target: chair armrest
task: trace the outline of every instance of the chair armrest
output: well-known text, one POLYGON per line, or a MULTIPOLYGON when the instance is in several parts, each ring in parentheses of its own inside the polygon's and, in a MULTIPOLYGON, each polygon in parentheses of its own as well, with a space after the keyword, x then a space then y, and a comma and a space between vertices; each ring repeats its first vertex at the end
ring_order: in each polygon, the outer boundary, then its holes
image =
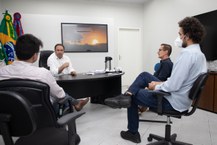
POLYGON ((61 126, 63 126, 70 123, 72 121, 74 121, 78 118, 84 114, 86 113, 82 111, 79 112, 75 112, 69 113, 65 115, 64 115, 57 120, 57 123, 61 126))
POLYGON ((160 90, 148 90, 148 92, 153 93, 155 95, 156 95, 158 103, 157 101, 157 110, 154 112, 156 112, 160 115, 162 115, 163 111, 162 105, 162 101, 164 96, 168 96, 172 94, 171 93, 160 90))
POLYGON ((148 92, 152 93, 158 96, 168 96, 172 94, 170 92, 166 92, 162 90, 148 90, 148 92))
POLYGON ((69 111, 69 112, 73 112, 73 109, 71 101, 71 97, 68 95, 67 95, 63 98, 53 98, 52 101, 53 99, 53 104, 56 103, 54 104, 58 104, 59 108, 58 113, 58 117, 60 117, 64 115, 65 114, 64 109, 65 109, 65 105, 68 104, 67 107, 68 105, 69 111))
POLYGON ((60 118, 57 121, 57 122, 61 127, 65 127, 68 132, 68 141, 70 145, 75 145, 76 143, 76 145, 80 142, 80 138, 78 134, 77 135, 76 119, 83 115, 84 114, 86 113, 82 111, 78 111, 80 112, 74 112, 64 115, 60 118))

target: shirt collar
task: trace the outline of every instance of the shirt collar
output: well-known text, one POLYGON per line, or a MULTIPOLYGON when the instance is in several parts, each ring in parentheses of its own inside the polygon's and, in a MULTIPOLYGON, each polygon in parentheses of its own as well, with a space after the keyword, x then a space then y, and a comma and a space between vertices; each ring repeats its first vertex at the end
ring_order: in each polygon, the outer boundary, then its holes
POLYGON ((200 46, 197 42, 196 44, 192 44, 188 46, 187 47, 182 49, 183 53, 185 51, 189 51, 194 50, 200 48, 200 46))
POLYGON ((16 60, 11 64, 16 64, 29 65, 33 65, 33 63, 22 61, 16 60))
POLYGON ((171 59, 169 58, 164 59, 159 61, 161 62, 166 61, 171 59))

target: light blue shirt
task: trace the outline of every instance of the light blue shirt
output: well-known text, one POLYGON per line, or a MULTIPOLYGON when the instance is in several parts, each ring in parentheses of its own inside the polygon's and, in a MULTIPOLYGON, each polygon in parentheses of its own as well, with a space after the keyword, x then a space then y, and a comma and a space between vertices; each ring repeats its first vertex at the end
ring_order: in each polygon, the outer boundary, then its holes
POLYGON ((191 105, 192 101, 192 100, 189 99, 188 95, 191 88, 194 82, 200 74, 207 71, 206 59, 204 55, 201 51, 199 44, 194 44, 184 48, 182 48, 182 50, 173 67, 173 69, 170 78, 169 78, 163 83, 155 87, 155 90, 162 90, 168 92, 172 93, 171 94, 170 96, 165 96, 165 97, 170 103, 174 109, 181 112, 189 109, 191 105))

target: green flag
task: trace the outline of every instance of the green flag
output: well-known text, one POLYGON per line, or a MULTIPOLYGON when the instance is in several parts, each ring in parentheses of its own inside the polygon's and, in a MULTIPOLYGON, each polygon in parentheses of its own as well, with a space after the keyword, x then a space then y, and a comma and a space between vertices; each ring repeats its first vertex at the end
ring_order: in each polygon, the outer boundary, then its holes
POLYGON ((3 61, 5 58, 5 52, 1 43, 0 41, 0 61, 3 61))
POLYGON ((0 41, 0 66, 4 66, 6 63, 7 57, 4 50, 2 45, 0 41))
POLYGON ((4 16, 1 22, 0 29, 0 40, 2 44, 3 45, 8 42, 10 41, 11 42, 15 45, 17 37, 16 31, 14 29, 12 21, 12 17, 11 16, 8 12, 7 10, 4 14, 4 16))

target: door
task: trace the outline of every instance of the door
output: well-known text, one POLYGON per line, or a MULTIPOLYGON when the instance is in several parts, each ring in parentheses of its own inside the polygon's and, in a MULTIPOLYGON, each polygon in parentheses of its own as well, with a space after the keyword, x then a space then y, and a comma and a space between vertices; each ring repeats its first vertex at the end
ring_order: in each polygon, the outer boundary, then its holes
POLYGON ((143 54, 142 47, 142 38, 141 29, 137 28, 119 28, 118 35, 118 53, 119 55, 118 66, 122 68, 122 69, 125 73, 122 77, 122 86, 127 89, 129 86, 142 71, 143 69, 143 65, 142 58, 143 54))

